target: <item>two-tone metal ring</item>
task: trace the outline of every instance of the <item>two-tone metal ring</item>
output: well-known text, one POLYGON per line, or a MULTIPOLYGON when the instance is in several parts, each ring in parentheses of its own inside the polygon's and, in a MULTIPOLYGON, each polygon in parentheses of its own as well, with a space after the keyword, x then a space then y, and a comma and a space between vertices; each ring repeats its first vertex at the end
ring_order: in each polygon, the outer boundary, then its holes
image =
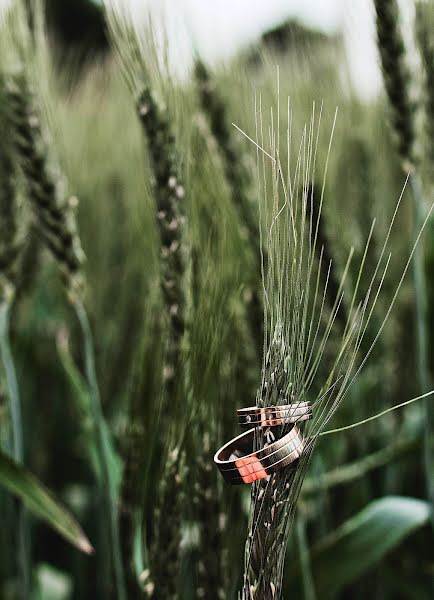
POLYGON ((286 424, 293 424, 308 420, 312 418, 312 410, 311 403, 307 401, 302 401, 286 405, 263 407, 254 406, 240 409, 237 410, 238 420, 241 430, 246 430, 255 427, 264 427, 262 428, 274 427, 286 424))
POLYGON ((241 434, 226 444, 215 453, 214 462, 227 482, 233 485, 253 482, 267 477, 276 471, 288 466, 300 457, 304 449, 304 441, 303 436, 297 426, 293 425, 290 431, 281 438, 256 451, 253 451, 257 434, 255 427, 241 434))

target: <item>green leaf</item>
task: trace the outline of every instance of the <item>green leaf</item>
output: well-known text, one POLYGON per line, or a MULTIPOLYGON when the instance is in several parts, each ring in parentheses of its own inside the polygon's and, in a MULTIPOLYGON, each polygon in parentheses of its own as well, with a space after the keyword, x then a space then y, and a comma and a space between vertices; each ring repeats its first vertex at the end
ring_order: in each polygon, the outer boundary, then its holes
MULTIPOLYGON (((389 496, 370 503, 360 512, 348 520, 314 547, 311 554, 311 563, 317 596, 323 599, 334 598, 348 584, 377 564, 386 554, 395 548, 411 533, 428 522, 430 515, 430 506, 428 502, 413 498, 389 496)), ((292 585, 296 584, 298 568, 294 565, 289 567, 292 585)))
POLYGON ((92 546, 74 517, 64 508, 58 502, 42 483, 22 466, 0 451, 0 484, 12 493, 20 498, 30 511, 44 520, 70 542, 82 551, 89 554, 93 552, 92 546))

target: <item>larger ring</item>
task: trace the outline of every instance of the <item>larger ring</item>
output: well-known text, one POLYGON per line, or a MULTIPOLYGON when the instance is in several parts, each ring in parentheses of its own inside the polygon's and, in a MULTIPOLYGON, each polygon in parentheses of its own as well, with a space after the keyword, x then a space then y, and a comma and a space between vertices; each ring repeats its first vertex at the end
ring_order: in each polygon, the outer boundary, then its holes
POLYGON ((287 405, 262 407, 253 406, 237 410, 239 426, 243 430, 251 429, 253 427, 261 427, 265 428, 288 424, 292 424, 308 420, 312 418, 312 409, 310 401, 298 402, 287 405))
POLYGON ((236 437, 219 449, 214 456, 214 462, 227 482, 233 485, 253 482, 267 477, 274 472, 293 463, 302 455, 304 448, 304 437, 295 424, 285 436, 258 450, 253 452, 255 437, 257 433, 254 428, 236 437))

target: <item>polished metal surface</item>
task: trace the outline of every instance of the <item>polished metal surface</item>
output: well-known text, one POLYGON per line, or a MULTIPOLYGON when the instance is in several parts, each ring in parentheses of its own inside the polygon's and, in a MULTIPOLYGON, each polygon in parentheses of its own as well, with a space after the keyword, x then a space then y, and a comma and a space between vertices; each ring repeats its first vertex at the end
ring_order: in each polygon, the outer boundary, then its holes
POLYGON ((312 418, 312 408, 310 402, 305 401, 303 402, 296 402, 291 404, 278 406, 261 407, 253 406, 237 410, 239 426, 243 430, 251 429, 253 427, 264 427, 262 428, 274 427, 286 424, 297 423, 308 420, 312 418))
POLYGON ((279 439, 254 452, 255 440, 258 431, 253 428, 230 441, 217 451, 214 457, 214 462, 227 482, 233 485, 253 482, 267 477, 272 473, 293 463, 301 456, 304 448, 303 435, 295 424, 288 433, 279 439))

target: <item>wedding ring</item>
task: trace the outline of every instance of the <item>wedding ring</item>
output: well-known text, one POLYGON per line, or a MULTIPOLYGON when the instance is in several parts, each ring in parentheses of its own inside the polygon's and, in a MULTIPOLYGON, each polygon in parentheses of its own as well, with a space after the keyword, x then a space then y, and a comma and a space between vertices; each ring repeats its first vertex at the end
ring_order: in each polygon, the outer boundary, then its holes
MULTIPOLYGON (((304 447, 304 440, 301 432, 295 424, 288 433, 281 438, 266 444, 263 448, 253 452, 255 440, 258 434, 254 428, 237 436, 218 450, 214 457, 214 461, 226 481, 232 485, 247 484, 267 477, 271 474, 295 462, 302 454, 304 447)), ((271 432, 271 439, 275 438, 271 432)))
POLYGON ((254 427, 263 427, 261 428, 275 427, 281 425, 295 423, 308 420, 312 418, 312 408, 310 402, 305 401, 286 405, 279 406, 259 407, 255 406, 239 409, 237 410, 239 426, 243 430, 250 429, 254 427))

